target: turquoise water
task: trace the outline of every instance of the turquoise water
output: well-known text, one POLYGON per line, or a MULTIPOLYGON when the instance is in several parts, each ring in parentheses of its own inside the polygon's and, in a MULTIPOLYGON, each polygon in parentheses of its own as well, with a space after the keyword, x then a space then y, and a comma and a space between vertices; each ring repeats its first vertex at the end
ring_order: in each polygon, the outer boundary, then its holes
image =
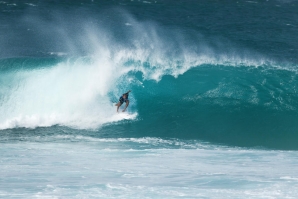
POLYGON ((297 1, 227 1, 215 2, 199 1, 58 1, 26 1, 0 1, 0 141, 1 158, 0 198, 66 198, 179 198, 297 198, 297 158, 298 140, 297 51, 297 1), (115 103, 121 94, 131 89, 128 119, 116 113, 115 103))

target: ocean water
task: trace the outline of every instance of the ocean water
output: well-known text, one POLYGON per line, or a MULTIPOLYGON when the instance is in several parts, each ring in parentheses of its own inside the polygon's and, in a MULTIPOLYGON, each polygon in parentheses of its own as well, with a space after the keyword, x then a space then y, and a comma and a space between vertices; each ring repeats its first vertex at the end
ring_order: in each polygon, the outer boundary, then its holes
POLYGON ((298 198, 298 192, 298 56, 298 0, 234 1, 152 0, 75 0, 69 1, 5 0, 0 3, 0 198, 298 198), (129 96, 130 104, 126 115, 116 113, 116 104, 120 95, 128 90, 132 90, 129 96))

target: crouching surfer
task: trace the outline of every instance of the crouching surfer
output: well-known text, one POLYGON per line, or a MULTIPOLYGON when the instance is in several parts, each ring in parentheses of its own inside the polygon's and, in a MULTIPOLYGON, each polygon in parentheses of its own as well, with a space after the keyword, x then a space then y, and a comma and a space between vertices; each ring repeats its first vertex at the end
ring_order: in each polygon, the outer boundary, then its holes
POLYGON ((125 101, 126 105, 122 112, 125 112, 127 107, 128 107, 129 103, 128 96, 130 91, 131 93, 131 91, 130 89, 129 91, 123 94, 122 95, 119 99, 119 102, 114 106, 117 106, 117 113, 118 111, 120 106, 121 106, 125 101))

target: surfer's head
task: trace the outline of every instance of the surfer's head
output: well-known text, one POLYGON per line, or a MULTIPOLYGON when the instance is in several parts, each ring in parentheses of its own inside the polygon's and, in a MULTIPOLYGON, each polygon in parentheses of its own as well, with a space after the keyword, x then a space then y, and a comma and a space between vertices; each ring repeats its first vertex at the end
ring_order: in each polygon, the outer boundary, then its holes
POLYGON ((128 95, 127 94, 123 94, 123 98, 126 99, 128 95))

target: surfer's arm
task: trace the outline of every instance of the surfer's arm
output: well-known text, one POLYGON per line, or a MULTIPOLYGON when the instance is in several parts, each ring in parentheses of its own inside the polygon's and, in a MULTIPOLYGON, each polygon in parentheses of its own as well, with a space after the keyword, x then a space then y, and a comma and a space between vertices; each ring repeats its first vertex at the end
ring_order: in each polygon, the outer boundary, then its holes
POLYGON ((123 94, 127 94, 132 91, 130 90, 125 93, 123 94))

